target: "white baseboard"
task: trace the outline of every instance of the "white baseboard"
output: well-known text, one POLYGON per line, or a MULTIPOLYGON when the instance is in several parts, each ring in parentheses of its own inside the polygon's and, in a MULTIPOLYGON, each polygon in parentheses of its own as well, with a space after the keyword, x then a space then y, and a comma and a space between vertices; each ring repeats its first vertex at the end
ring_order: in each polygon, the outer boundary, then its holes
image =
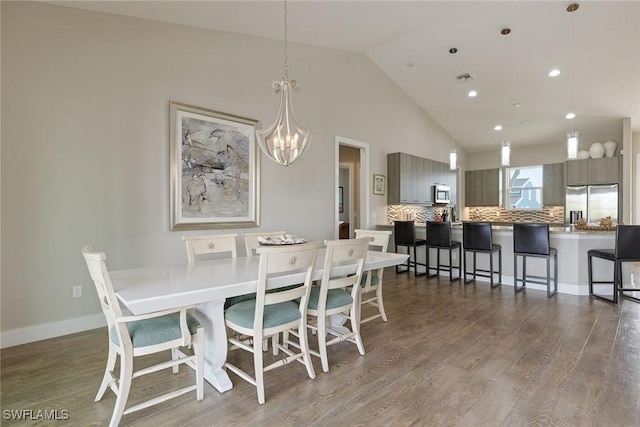
POLYGON ((93 329, 106 326, 106 320, 103 313, 93 315, 27 327, 0 332, 0 348, 5 348, 23 344, 61 336, 93 329))

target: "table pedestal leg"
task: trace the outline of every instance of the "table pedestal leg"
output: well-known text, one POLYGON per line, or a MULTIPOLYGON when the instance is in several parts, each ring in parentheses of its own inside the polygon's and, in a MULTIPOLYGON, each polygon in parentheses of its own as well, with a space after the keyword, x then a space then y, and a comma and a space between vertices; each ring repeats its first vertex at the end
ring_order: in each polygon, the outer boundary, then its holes
POLYGON ((205 361, 204 377, 212 386, 222 393, 231 389, 233 386, 227 373, 223 368, 227 353, 227 340, 225 323, 224 318, 224 300, 219 301, 208 302, 199 306, 196 310, 198 319, 205 329, 204 357, 205 361))

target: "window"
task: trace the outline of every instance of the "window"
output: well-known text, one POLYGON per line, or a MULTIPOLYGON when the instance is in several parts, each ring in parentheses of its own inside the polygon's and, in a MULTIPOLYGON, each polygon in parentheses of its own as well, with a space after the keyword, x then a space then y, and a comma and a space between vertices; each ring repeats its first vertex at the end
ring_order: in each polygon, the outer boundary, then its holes
POLYGON ((539 165, 537 166, 519 167, 507 168, 507 197, 506 208, 512 210, 520 210, 529 209, 534 210, 542 209, 543 166, 539 165))

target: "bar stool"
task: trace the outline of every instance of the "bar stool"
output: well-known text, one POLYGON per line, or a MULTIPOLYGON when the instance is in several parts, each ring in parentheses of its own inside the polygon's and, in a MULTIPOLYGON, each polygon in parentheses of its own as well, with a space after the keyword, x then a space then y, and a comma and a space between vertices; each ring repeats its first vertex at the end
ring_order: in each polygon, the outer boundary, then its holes
POLYGON ((450 281, 459 280, 461 276, 461 242, 451 240, 451 223, 442 221, 440 222, 428 221, 426 225, 427 235, 426 243, 427 249, 427 255, 426 259, 427 265, 427 270, 430 274, 431 269, 429 259, 429 254, 430 248, 435 248, 437 253, 436 268, 436 273, 427 275, 431 277, 439 275, 440 270, 449 271, 450 281), (440 249, 448 250, 449 254, 449 265, 441 264, 440 257, 440 249), (458 267, 454 266, 452 262, 453 249, 458 249, 458 267), (458 269, 458 277, 453 279, 453 269, 458 269))
POLYGON ((492 234, 491 223, 487 222, 463 222, 463 260, 464 282, 465 284, 476 280, 476 276, 489 278, 491 288, 501 286, 502 282, 502 249, 501 245, 492 243, 492 234), (489 255, 489 270, 483 269, 476 268, 476 257, 478 253, 489 255), (473 252, 473 272, 467 272, 467 252, 473 252), (494 277, 496 273, 494 270, 494 254, 498 253, 498 283, 494 284, 494 277), (473 279, 467 280, 467 275, 473 275, 473 279))
POLYGON ((556 294, 557 290, 558 264, 557 263, 557 249, 550 247, 549 232, 549 224, 537 224, 531 223, 527 224, 519 223, 513 223, 513 230, 514 258, 514 293, 522 291, 526 286, 526 282, 542 284, 546 284, 548 298, 556 294), (546 276, 527 275, 526 268, 526 257, 546 258, 546 276), (551 289, 551 283, 550 264, 552 256, 554 260, 554 289, 552 293, 551 289), (523 274, 521 280, 518 276, 517 270, 518 262, 518 256, 522 257, 523 274), (518 288, 518 282, 522 282, 522 286, 518 288))
POLYGON ((640 225, 617 225, 616 230, 616 240, 614 249, 592 249, 587 252, 588 262, 589 296, 615 303, 618 303, 618 293, 623 297, 640 302, 640 298, 624 294, 625 291, 640 291, 640 288, 624 288, 622 274, 622 264, 625 262, 640 262, 640 225), (613 281, 593 281, 592 257, 599 258, 614 262, 614 276, 613 281), (611 299, 593 292, 593 284, 608 284, 613 285, 613 295, 611 299))
POLYGON ((420 276, 427 273, 426 268, 427 264, 417 262, 416 247, 426 245, 426 240, 422 239, 416 239, 415 234, 415 225, 414 221, 394 221, 394 241, 396 248, 396 253, 400 253, 398 250, 399 247, 406 247, 409 257, 405 264, 396 265, 396 273, 402 273, 410 271, 412 266, 414 269, 415 276, 420 276), (417 273, 417 266, 425 266, 425 273, 417 273), (398 270, 402 266, 406 266, 406 270, 398 270), (413 261, 411 257, 411 248, 413 248, 413 261))

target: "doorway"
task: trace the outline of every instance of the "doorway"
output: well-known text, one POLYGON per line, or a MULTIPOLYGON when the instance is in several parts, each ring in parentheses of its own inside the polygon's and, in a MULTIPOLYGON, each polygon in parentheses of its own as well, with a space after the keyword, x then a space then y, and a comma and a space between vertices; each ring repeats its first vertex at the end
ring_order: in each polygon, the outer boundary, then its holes
POLYGON ((368 215, 369 209, 369 182, 368 178, 369 162, 369 146, 365 143, 341 137, 336 137, 335 182, 336 195, 335 204, 335 238, 353 238, 355 228, 367 229, 369 225, 368 215))

